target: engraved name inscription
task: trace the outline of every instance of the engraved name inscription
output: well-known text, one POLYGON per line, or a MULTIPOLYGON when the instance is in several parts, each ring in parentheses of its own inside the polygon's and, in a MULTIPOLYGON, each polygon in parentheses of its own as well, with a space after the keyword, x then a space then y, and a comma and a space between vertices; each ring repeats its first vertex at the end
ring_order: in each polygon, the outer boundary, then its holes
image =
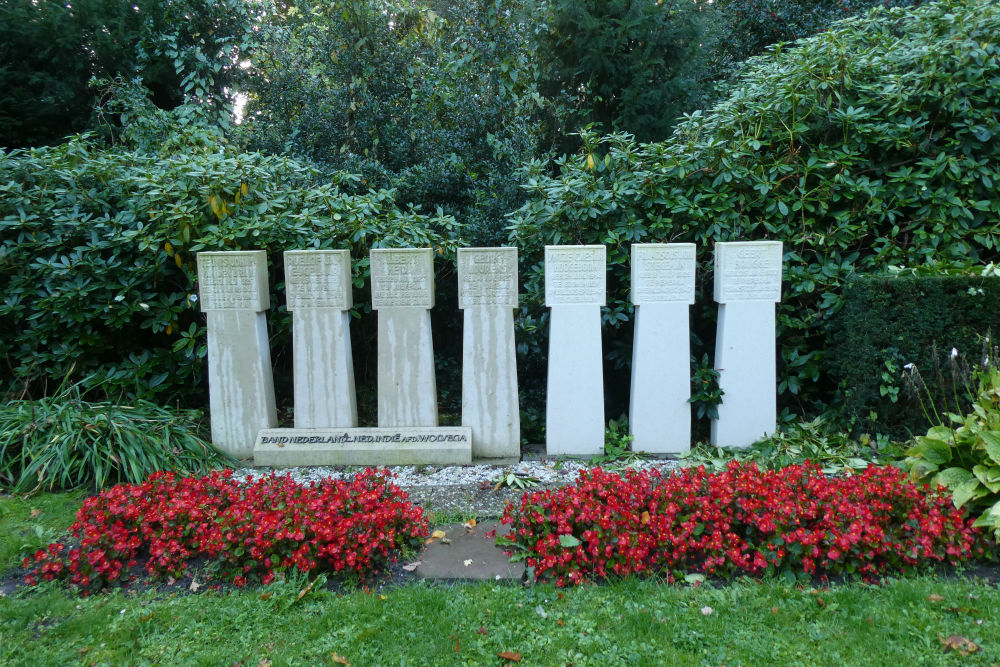
POLYGON ((413 307, 432 308, 434 304, 433 297, 432 255, 430 249, 410 249, 390 250, 379 249, 371 251, 372 309, 395 307, 413 307))
POLYGON ((605 246, 545 246, 545 301, 547 306, 582 304, 605 305, 606 279, 605 246))
POLYGON ((350 257, 348 251, 285 251, 286 298, 289 311, 307 308, 329 308, 346 310, 352 307, 350 275, 350 257))
POLYGON ((694 303, 695 270, 696 264, 696 248, 694 244, 634 244, 632 248, 632 304, 677 302, 694 303))
POLYGON ((517 255, 517 248, 464 248, 458 250, 459 307, 463 308, 479 305, 496 305, 516 308, 518 304, 517 255))
POLYGON ((259 312, 268 309, 268 298, 266 288, 266 259, 262 251, 237 252, 198 253, 198 279, 201 307, 201 311, 237 309, 253 310, 259 312))
POLYGON ((715 297, 718 302, 761 300, 780 302, 782 271, 782 244, 778 242, 717 243, 715 297))

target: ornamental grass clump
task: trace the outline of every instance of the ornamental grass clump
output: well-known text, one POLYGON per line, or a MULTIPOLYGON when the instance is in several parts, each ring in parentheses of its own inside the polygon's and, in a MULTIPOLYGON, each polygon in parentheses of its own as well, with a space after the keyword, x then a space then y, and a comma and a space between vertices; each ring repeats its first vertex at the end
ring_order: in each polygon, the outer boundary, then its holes
POLYGON ((428 531, 422 508, 409 503, 406 493, 390 482, 388 474, 369 468, 351 480, 325 480, 307 485, 273 475, 255 480, 237 480, 228 469, 197 478, 158 472, 141 484, 120 484, 86 500, 70 530, 76 541, 71 547, 55 542, 24 561, 29 585, 44 580, 65 580, 87 592, 129 580, 142 560, 146 573, 156 578, 180 577, 193 560, 207 561, 206 577, 242 586, 252 582, 269 583, 284 572, 319 573, 353 573, 365 578, 395 558, 399 549, 418 545, 428 531))
POLYGON ((896 467, 872 467, 856 474, 829 478, 812 462, 764 472, 754 464, 732 463, 722 473, 709 473, 702 467, 684 469, 664 478, 658 471, 626 471, 624 476, 597 469, 582 471, 576 485, 524 494, 519 505, 507 504, 503 519, 511 531, 498 540, 534 569, 535 578, 552 577, 558 586, 623 575, 662 575, 670 581, 692 574, 721 576, 782 574, 826 576, 857 573, 867 579, 937 563, 956 565, 981 550, 978 534, 962 511, 955 509, 944 490, 916 486, 896 467))

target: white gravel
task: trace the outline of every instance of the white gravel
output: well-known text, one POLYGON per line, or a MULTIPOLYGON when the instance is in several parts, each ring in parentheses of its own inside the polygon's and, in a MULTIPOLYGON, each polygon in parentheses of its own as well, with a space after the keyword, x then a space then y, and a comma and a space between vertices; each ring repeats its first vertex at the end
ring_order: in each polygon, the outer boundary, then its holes
MULTIPOLYGON (((540 485, 560 485, 574 482, 580 470, 595 467, 584 461, 543 459, 539 460, 528 460, 509 465, 423 466, 395 466, 387 467, 395 476, 395 483, 404 488, 433 487, 456 485, 476 485, 486 482, 496 483, 503 476, 511 474, 532 478, 540 485)), ((341 479, 353 476, 361 468, 342 466, 333 467, 319 466, 318 467, 272 468, 248 468, 237 472, 257 478, 274 472, 281 475, 288 474, 297 482, 306 483, 327 478, 341 479)), ((665 472, 676 469, 682 464, 675 460, 656 459, 628 462, 627 467, 638 469, 658 469, 665 472)), ((620 463, 601 463, 604 469, 620 469, 627 466, 620 463)))

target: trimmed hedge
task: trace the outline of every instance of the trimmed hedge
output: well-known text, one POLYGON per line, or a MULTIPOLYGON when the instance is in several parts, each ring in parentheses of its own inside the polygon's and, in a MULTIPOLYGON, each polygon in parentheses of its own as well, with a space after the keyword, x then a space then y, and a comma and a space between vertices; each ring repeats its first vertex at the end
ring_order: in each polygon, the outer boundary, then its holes
POLYGON ((930 400, 939 413, 944 409, 961 414, 967 411, 973 382, 970 373, 990 355, 990 344, 984 342, 990 332, 1000 332, 1000 278, 964 275, 944 276, 881 276, 856 277, 844 288, 842 309, 828 324, 827 370, 840 389, 843 409, 860 429, 902 437, 925 432, 931 426, 924 411, 931 411, 930 400))

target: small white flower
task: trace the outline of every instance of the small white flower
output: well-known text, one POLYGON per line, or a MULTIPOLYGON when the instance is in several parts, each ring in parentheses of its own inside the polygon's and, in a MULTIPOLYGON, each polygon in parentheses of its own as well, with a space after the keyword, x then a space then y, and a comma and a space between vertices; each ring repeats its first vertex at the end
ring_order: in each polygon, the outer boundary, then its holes
POLYGON ((710 616, 714 611, 712 607, 709 606, 705 606, 701 608, 701 612, 703 616, 710 616))
POLYGON ((149 306, 147 303, 141 302, 138 304, 141 309, 149 311, 149 306))
POLYGON ((959 354, 957 349, 953 347, 951 351, 951 358, 956 358, 958 355, 959 354))

